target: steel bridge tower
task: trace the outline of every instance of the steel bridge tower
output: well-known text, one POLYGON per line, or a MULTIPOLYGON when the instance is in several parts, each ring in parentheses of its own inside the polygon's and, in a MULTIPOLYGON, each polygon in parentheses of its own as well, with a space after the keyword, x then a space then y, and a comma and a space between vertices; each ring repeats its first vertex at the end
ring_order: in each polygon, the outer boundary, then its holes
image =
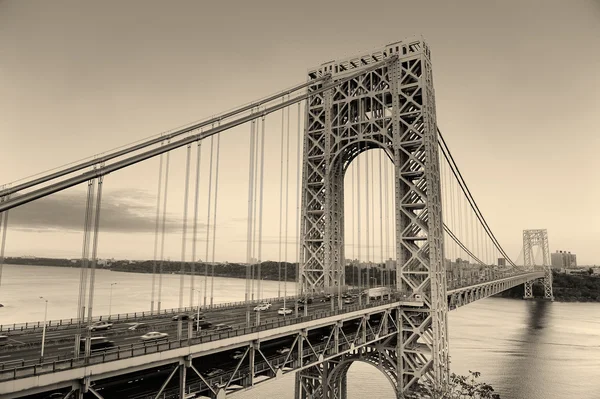
MULTIPOLYGON (((542 281, 544 288, 544 297, 551 300, 554 300, 552 287, 552 274, 547 229, 532 229, 523 231, 523 242, 524 268, 527 270, 534 270, 534 261, 533 248, 536 246, 540 246, 542 250, 542 254, 543 258, 541 267, 544 271, 545 275, 542 281)), ((532 286, 534 281, 532 280, 524 284, 525 291, 524 296, 525 299, 533 298, 532 286)))
POLYGON ((411 296, 422 294, 424 306, 419 308, 400 307, 397 311, 397 322, 402 324, 401 331, 394 341, 375 346, 367 354, 360 352, 335 362, 327 361, 296 373, 296 398, 346 398, 345 377, 348 361, 369 358, 378 358, 377 366, 392 380, 398 398, 403 398, 426 379, 442 390, 448 383, 448 354, 446 276, 443 258, 443 231, 435 106, 430 49, 421 37, 388 45, 369 53, 347 59, 328 62, 309 72, 309 81, 330 74, 329 78, 311 86, 309 93, 330 84, 331 89, 309 96, 306 109, 303 155, 300 280, 303 294, 334 290, 344 284, 344 174, 352 160, 362 152, 372 149, 382 149, 393 162, 395 174, 397 289, 411 296), (340 85, 335 82, 361 70, 365 71, 340 85))

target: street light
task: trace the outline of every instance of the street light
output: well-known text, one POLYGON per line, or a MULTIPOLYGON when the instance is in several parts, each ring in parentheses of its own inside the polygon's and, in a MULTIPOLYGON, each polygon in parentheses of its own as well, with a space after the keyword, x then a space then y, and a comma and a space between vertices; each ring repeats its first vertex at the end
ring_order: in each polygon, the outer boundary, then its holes
POLYGON ((42 342, 41 351, 41 357, 43 360, 44 352, 45 340, 46 330, 47 310, 48 304, 48 300, 45 298, 41 296, 39 298, 44 300, 45 302, 45 312, 43 326, 42 342))
POLYGON ((111 283, 110 286, 109 304, 109 312, 108 310, 109 315, 108 316, 109 320, 111 319, 111 315, 112 301, 112 289, 113 285, 119 284, 116 281, 115 283, 111 283))

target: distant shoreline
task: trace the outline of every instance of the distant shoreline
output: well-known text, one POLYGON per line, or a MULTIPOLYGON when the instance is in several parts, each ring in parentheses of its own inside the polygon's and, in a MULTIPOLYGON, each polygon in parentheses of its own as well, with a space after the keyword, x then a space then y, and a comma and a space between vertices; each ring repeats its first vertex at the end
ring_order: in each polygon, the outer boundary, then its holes
MULTIPOLYGON (((600 302, 600 277, 581 275, 569 275, 553 272, 553 292, 556 302, 600 302)), ((261 275, 261 280, 296 282, 297 263, 265 261, 260 263, 261 275), (287 269, 287 281, 285 278, 287 269)), ((49 266, 77 268, 82 264, 80 259, 75 260, 55 258, 36 258, 6 257, 4 263, 14 265, 49 266)), ((97 265, 97 269, 124 272, 152 274, 155 262, 151 260, 141 261, 117 260, 107 265, 101 263, 97 265)), ((214 267, 214 277, 221 277, 245 279, 247 275, 248 265, 236 263, 216 263, 214 267)), ((204 276, 204 267, 208 266, 208 275, 212 275, 212 264, 200 263, 184 262, 184 275, 204 276), (195 267, 196 273, 191 273, 192 267, 195 267)), ((162 274, 173 274, 180 275, 182 262, 162 261, 162 274)), ((507 298, 523 298, 523 284, 504 291, 496 296, 507 298)), ((534 297, 544 297, 542 283, 534 283, 533 288, 534 297)), ((346 265, 346 285, 352 285, 352 267, 346 265)), ((371 275, 378 279, 380 274, 379 269, 371 268, 371 275)), ((362 274, 366 273, 367 268, 363 268, 362 274)), ((258 264, 253 269, 258 270, 258 264)))

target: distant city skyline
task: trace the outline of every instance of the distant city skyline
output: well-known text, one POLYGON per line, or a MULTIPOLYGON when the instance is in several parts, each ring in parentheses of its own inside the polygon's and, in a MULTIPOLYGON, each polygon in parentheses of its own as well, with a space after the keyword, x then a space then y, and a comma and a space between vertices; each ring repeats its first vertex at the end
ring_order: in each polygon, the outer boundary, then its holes
MULTIPOLYGON (((459 3, 384 1, 372 24, 365 25, 361 1, 320 3, 315 0, 286 4, 259 0, 254 4, 239 3, 233 15, 226 3, 181 2, 177 8, 158 2, 104 2, 92 4, 66 1, 41 2, 32 7, 24 2, 0 1, 0 107, 3 111, 0 120, 0 185, 181 126, 305 81, 307 70, 326 61, 356 54, 421 33, 431 47, 438 123, 484 216, 510 257, 518 258, 523 229, 548 228, 551 251, 567 248, 577 254, 579 264, 600 264, 600 213, 595 202, 599 196, 600 146, 600 73, 600 4, 596 1, 503 2, 491 5, 470 0, 459 3)), ((153 259, 158 159, 105 177, 99 257, 153 259)), ((85 188, 80 186, 10 212, 6 256, 24 254, 77 258, 81 253, 85 188)), ((245 261, 246 239, 249 127, 243 126, 222 134, 217 235, 215 260, 245 261)), ((279 249, 279 217, 280 113, 267 118, 263 258, 296 260, 296 107, 290 111, 291 139, 287 245, 279 249)), ((181 259, 185 150, 181 148, 171 155, 167 234, 164 258, 181 259)), ((207 178, 210 141, 202 143, 202 174, 197 257, 212 258, 212 249, 206 250, 207 178)), ((347 257, 357 248, 346 225, 347 257)), ((370 256, 378 260, 383 245, 378 238, 370 256)), ((351 187, 347 176, 346 209, 350 208, 351 187)), ((185 256, 191 258, 191 244, 185 256)))

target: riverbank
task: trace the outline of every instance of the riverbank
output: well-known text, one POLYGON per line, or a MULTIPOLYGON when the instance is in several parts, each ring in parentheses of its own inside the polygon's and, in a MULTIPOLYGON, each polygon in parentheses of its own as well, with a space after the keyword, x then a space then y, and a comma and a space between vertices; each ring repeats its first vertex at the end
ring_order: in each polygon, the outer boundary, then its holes
MULTIPOLYGON (((107 264, 102 263, 97 264, 97 269, 110 270, 110 271, 152 274, 155 269, 157 273, 168 274, 203 275, 207 273, 210 277, 213 273, 213 265, 201 262, 193 263, 184 261, 182 269, 182 262, 165 261, 156 263, 151 260, 140 261, 122 260, 114 260, 107 264)), ((254 277, 258 279, 258 271, 260 266, 260 280, 296 282, 297 263, 286 262, 264 261, 258 265, 254 265, 254 277)), ((15 265, 46 266, 78 268, 81 264, 81 259, 29 258, 13 258, 7 257, 4 263, 15 265)), ((249 270, 246 264, 224 262, 226 263, 214 263, 214 277, 223 277, 245 279, 249 270)), ((385 275, 377 267, 371 267, 367 273, 367 268, 361 268, 361 279, 363 283, 370 280, 372 285, 381 285, 384 279, 394 281, 395 277, 394 272, 389 276, 385 275)), ((348 286, 358 284, 358 277, 357 268, 346 265, 345 282, 348 286)))

